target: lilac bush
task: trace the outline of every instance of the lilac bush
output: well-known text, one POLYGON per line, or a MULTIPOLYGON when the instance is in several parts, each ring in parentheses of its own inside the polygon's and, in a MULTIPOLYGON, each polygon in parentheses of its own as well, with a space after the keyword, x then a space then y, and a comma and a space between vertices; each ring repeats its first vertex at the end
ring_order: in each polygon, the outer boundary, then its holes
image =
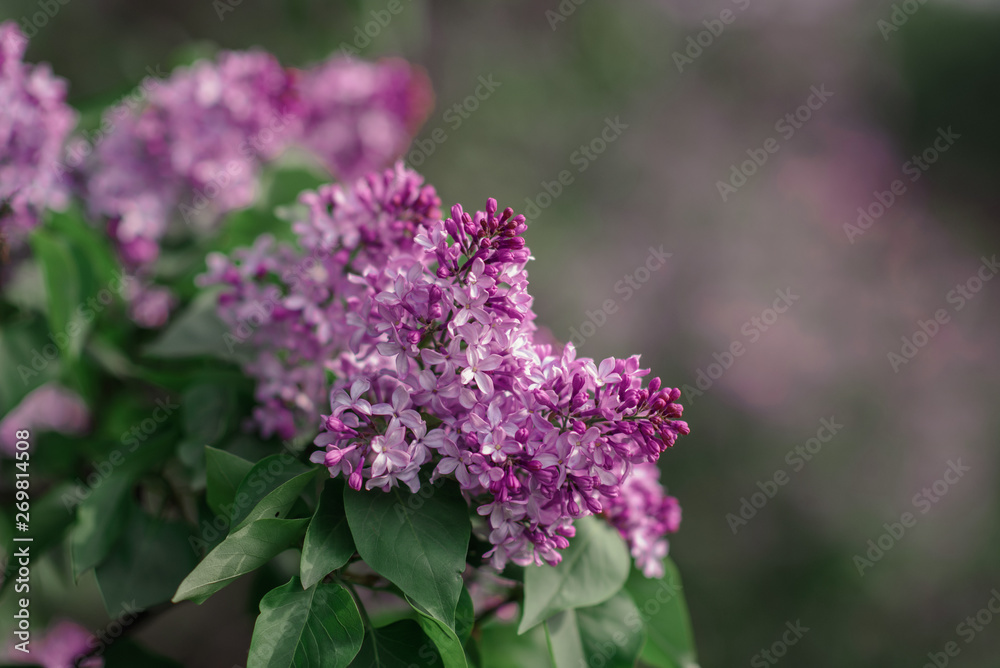
POLYGON ((27 232, 38 225, 43 211, 48 208, 62 208, 67 202, 67 186, 60 164, 64 142, 76 122, 76 114, 66 103, 66 82, 53 75, 47 66, 23 63, 23 56, 28 42, 15 23, 0 23, 0 110, 0 233, 6 237, 9 245, 22 244, 27 232))
POLYGON ((276 247, 269 238, 230 259, 212 255, 204 285, 223 284, 220 303, 222 318, 234 326, 268 303, 267 319, 250 341, 256 355, 245 370, 258 380, 256 417, 263 432, 292 437, 297 421, 322 425, 311 460, 346 478, 351 489, 386 490, 401 484, 417 493, 424 464, 434 463, 431 481, 446 475, 455 478, 477 513, 487 518, 492 565, 557 563, 573 532, 573 519, 606 511, 629 541, 635 557, 648 574, 662 573, 663 535, 679 527, 676 500, 665 496, 648 467, 689 428, 680 418, 679 391, 654 378, 647 383, 638 356, 600 361, 577 357, 574 347, 538 340, 526 269, 530 254, 522 235, 527 228, 524 218, 488 199, 485 210, 469 214, 456 204, 446 220, 436 216, 439 198, 420 176, 400 164, 391 170, 301 196, 310 215, 295 226, 301 248, 276 247), (307 271, 293 269, 315 259, 307 271), (328 415, 322 400, 330 395, 328 415))
MULTIPOLYGON (((24 38, 10 22, 0 28, 0 186, 0 232, 31 250, 19 278, 45 297, 1 295, 0 312, 16 314, 0 335, 0 360, 15 362, 0 371, 0 453, 44 480, 30 492, 18 486, 18 526, 25 526, 36 488, 47 494, 31 511, 54 533, 33 544, 35 550, 64 550, 68 583, 91 571, 109 615, 120 617, 123 606, 153 618, 169 600, 202 602, 236 579, 260 568, 286 582, 262 595, 247 666, 378 666, 386 655, 460 668, 478 663, 481 649, 520 633, 539 657, 594 654, 609 637, 621 645, 621 665, 690 666, 694 655, 681 596, 640 619, 639 606, 656 587, 679 587, 666 537, 680 529, 681 507, 661 484, 660 456, 688 431, 678 389, 665 385, 633 356, 593 360, 537 325, 527 272, 526 218, 491 198, 475 212, 455 203, 445 214, 437 189, 398 160, 429 112, 433 96, 423 70, 397 59, 370 62, 339 56, 305 69, 288 68, 264 51, 224 52, 147 83, 142 104, 106 110, 99 140, 85 151, 62 83, 44 67, 23 64, 24 38), (281 202, 281 216, 258 212, 270 174, 281 175, 289 151, 307 156, 320 185, 281 202), (189 276, 169 266, 172 255, 196 264, 189 276), (599 620, 600 633, 584 630, 584 619, 599 620), (294 567, 281 554, 297 549, 294 567), (645 634, 660 624, 672 633, 645 634)), ((63 621, 46 636, 14 646, 7 658, 47 665, 153 665, 159 659, 131 640, 96 646, 82 628, 63 621)))

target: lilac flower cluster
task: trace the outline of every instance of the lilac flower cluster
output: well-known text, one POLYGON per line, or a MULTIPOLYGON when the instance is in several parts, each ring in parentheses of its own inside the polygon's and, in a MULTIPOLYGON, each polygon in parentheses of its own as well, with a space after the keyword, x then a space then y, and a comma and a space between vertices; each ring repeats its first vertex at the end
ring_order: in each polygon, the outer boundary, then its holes
POLYGON ((66 179, 60 158, 77 116, 64 102, 66 85, 45 67, 24 65, 21 61, 27 41, 13 22, 0 24, 0 178, 0 224, 6 236, 17 243, 38 222, 42 209, 64 205, 68 189, 64 181, 74 181, 94 218, 104 221, 126 267, 140 278, 126 295, 132 319, 145 327, 163 326, 177 301, 171 290, 151 283, 162 242, 181 220, 197 230, 213 226, 228 212, 249 206, 256 199, 262 165, 278 157, 289 145, 298 145, 341 178, 351 180, 371 170, 382 168, 401 155, 428 112, 433 98, 424 72, 399 59, 370 63, 339 55, 306 71, 288 70, 265 51, 223 52, 217 59, 178 69, 166 80, 149 87, 147 103, 133 114, 120 106, 106 111, 101 139, 92 147, 79 139, 69 142, 91 156, 82 166, 77 158, 67 162, 76 167, 72 179, 66 179))
POLYGON ((332 184, 300 197, 310 214, 308 219, 295 225, 301 249, 276 244, 271 236, 260 236, 252 248, 235 251, 232 258, 217 253, 207 256, 209 272, 198 280, 200 285, 226 285, 226 290, 220 297, 220 314, 238 338, 244 329, 253 331, 250 345, 256 353, 245 371, 257 380, 255 419, 263 434, 289 439, 305 428, 312 429, 329 398, 330 383, 327 375, 351 372, 338 357, 354 333, 355 312, 368 288, 358 277, 387 262, 392 254, 410 245, 417 226, 440 215, 440 201, 431 187, 423 185, 421 178, 397 165, 395 169, 374 173, 357 181, 351 189, 332 184))
POLYGON ((352 181, 371 171, 384 168, 404 152, 434 103, 430 84, 423 72, 401 59, 386 59, 375 64, 341 55, 300 74, 296 87, 299 92, 301 128, 299 144, 321 159, 330 171, 344 181, 352 181))
MULTIPOLYGON (((426 115, 430 97, 429 86, 423 73, 402 61, 368 63, 338 56, 304 73, 286 69, 272 56, 263 52, 223 52, 215 62, 203 61, 176 71, 170 78, 150 91, 148 104, 138 113, 123 119, 105 119, 113 131, 102 141, 86 171, 86 196, 93 214, 109 221, 109 230, 129 268, 149 270, 172 223, 181 219, 197 228, 212 227, 224 213, 249 206, 256 198, 261 167, 296 143, 343 178, 353 178, 371 169, 384 167, 402 153, 426 115)), ((173 297, 162 288, 142 287, 132 297, 132 316, 141 324, 152 327, 163 325, 173 305, 173 297)))
MULTIPOLYGON (((216 64, 204 61, 180 70, 149 92, 149 104, 138 114, 114 122, 114 130, 98 145, 87 183, 87 198, 93 214, 109 218, 112 233, 126 262, 134 266, 149 264, 157 258, 160 241, 178 208, 192 193, 208 191, 214 214, 250 205, 256 194, 258 159, 276 152, 272 145, 267 152, 248 146, 247 139, 259 134, 275 116, 285 113, 291 86, 283 68, 274 57, 262 52, 223 53, 216 64)), ((193 202, 187 204, 193 213, 197 213, 193 202)))
POLYGON ((20 245, 27 233, 39 223, 41 212, 48 208, 61 208, 65 203, 67 193, 59 163, 64 142, 75 124, 77 115, 65 104, 66 86, 63 80, 53 76, 47 65, 27 65, 21 61, 28 41, 13 21, 0 23, 0 232, 11 245, 20 245))
POLYGON ((267 239, 232 260, 214 255, 203 284, 225 284, 220 311, 229 324, 239 323, 267 304, 268 317, 252 334, 253 359, 247 370, 258 380, 258 421, 265 432, 293 433, 296 415, 322 424, 312 460, 345 477, 352 488, 386 490, 401 484, 416 492, 422 483, 421 474, 454 477, 483 520, 493 565, 558 563, 578 517, 605 513, 630 542, 635 557, 647 573, 654 573, 666 547, 661 535, 677 528, 678 518, 648 467, 689 428, 680 418, 679 391, 647 378, 637 356, 600 362, 578 357, 571 343, 559 350, 536 332, 525 266, 531 255, 524 242, 525 218, 488 200, 485 210, 470 214, 457 204, 446 221, 437 216, 438 198, 419 176, 401 167, 358 180, 351 188, 332 186, 301 196, 309 217, 295 226, 302 249, 274 248, 267 239), (316 415, 326 389, 330 390, 330 414, 316 415), (646 509, 655 516, 647 522, 636 516, 646 509))

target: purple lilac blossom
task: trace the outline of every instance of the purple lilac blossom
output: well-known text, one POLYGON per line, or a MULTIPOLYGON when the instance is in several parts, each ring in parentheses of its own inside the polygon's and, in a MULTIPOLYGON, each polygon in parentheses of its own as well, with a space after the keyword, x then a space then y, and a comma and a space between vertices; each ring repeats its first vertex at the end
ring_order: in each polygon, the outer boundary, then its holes
POLYGON ((666 547, 662 535, 677 528, 678 517, 648 467, 689 428, 680 418, 679 390, 665 387, 640 366, 638 356, 600 361, 577 357, 572 343, 561 349, 537 339, 525 266, 531 255, 524 242, 525 218, 488 200, 486 210, 470 214, 455 204, 447 221, 435 216, 438 198, 419 176, 401 166, 357 181, 349 188, 334 186, 301 196, 311 215, 294 227, 303 249, 273 248, 269 239, 235 257, 212 256, 204 283, 228 286, 220 299, 221 314, 231 326, 246 322, 254 311, 268 314, 249 336, 253 360, 246 369, 258 382, 258 421, 263 431, 289 434, 302 422, 321 425, 312 460, 345 477, 353 489, 419 488, 425 465, 433 478, 456 478, 466 498, 484 519, 481 531, 494 547, 486 554, 494 566, 558 563, 578 517, 605 513, 628 541, 643 571, 656 574, 666 547), (645 524, 634 514, 647 507, 655 517, 645 524), (330 413, 318 412, 329 389, 330 413), (637 468, 641 478, 628 482, 637 468))
MULTIPOLYGON (((149 277, 171 223, 179 220, 198 228, 211 227, 227 212, 249 206, 257 196, 261 167, 293 143, 313 154, 339 176, 353 178, 372 169, 384 167, 405 150, 415 130, 425 119, 432 95, 424 73, 399 59, 373 63, 338 57, 303 72, 287 70, 270 54, 253 52, 225 52, 214 62, 203 61, 179 70, 149 93, 149 103, 138 113, 122 119, 108 119, 113 131, 99 146, 87 171, 87 196, 93 214, 107 219, 109 232, 127 266, 149 277)), ((165 288, 147 285, 134 291, 139 302, 130 308, 134 320, 147 328, 164 324, 176 300, 165 288)))
POLYGON ((430 85, 423 71, 400 59, 388 59, 373 63, 341 55, 302 73, 297 87, 301 104, 302 123, 300 144, 319 158, 332 173, 342 180, 351 181, 370 171, 383 168, 403 153, 430 110, 433 100, 430 85))
POLYGON ((350 188, 332 184, 300 197, 309 212, 308 219, 296 224, 301 250, 276 244, 270 236, 261 236, 252 248, 235 251, 232 259, 216 252, 207 258, 209 272, 198 281, 202 285, 218 284, 227 287, 220 298, 220 313, 233 332, 225 338, 231 346, 245 345, 256 353, 246 370, 257 381, 255 419, 262 433, 288 439, 304 427, 313 428, 329 400, 328 375, 351 363, 337 357, 346 348, 355 329, 350 322, 367 289, 359 276, 387 262, 391 254, 413 245, 412 237, 418 224, 440 215, 440 202, 431 186, 424 186, 421 177, 398 167, 360 179, 350 188))
POLYGON ((15 445, 19 439, 15 435, 18 430, 28 430, 35 434, 39 432, 52 431, 74 436, 81 435, 88 430, 90 422, 90 413, 88 407, 78 395, 54 382, 50 382, 37 388, 30 393, 0 421, 0 452, 12 455, 16 452, 15 445))
POLYGON ((42 212, 48 208, 62 208, 68 198, 59 159, 66 139, 76 122, 76 113, 65 103, 66 89, 65 81, 52 75, 48 65, 30 65, 22 62, 27 40, 14 21, 0 23, 0 138, 0 233, 11 246, 20 245, 28 232, 39 224, 42 212))
POLYGON ((276 136, 270 144, 250 141, 290 109, 292 95, 290 78, 275 58, 265 53, 252 51, 243 53, 225 52, 214 62, 203 61, 179 70, 150 91, 148 104, 136 115, 114 120, 112 132, 98 146, 93 163, 88 168, 87 197, 93 214, 109 219, 109 229, 126 263, 132 266, 149 265, 159 256, 159 244, 170 222, 181 214, 188 224, 203 223, 228 211, 250 205, 256 196, 259 161, 274 156, 288 139, 276 136))
POLYGON ((50 626, 41 636, 31 640, 30 651, 26 653, 15 648, 13 642, 8 646, 5 658, 6 662, 37 665, 43 668, 103 668, 104 660, 100 657, 90 657, 80 660, 95 647, 95 638, 83 627, 69 620, 62 620, 50 626))

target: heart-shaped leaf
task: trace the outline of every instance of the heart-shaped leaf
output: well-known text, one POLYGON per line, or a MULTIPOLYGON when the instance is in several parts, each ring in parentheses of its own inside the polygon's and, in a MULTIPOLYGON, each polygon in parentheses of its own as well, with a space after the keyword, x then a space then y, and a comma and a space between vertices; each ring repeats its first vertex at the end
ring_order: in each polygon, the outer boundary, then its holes
POLYGON ((659 579, 648 579, 637 571, 633 571, 626 586, 638 608, 641 618, 645 623, 647 638, 641 654, 642 661, 656 668, 698 668, 695 646, 690 620, 677 567, 669 558, 664 558, 665 576, 659 579))
POLYGON ((319 584, 303 589, 298 578, 293 577, 289 582, 268 592, 262 599, 251 642, 247 668, 344 668, 350 664, 361 648, 364 636, 363 621, 353 597, 342 585, 331 583, 319 584))
POLYGON ((344 507, 343 494, 343 480, 330 478, 326 480, 317 507, 305 536, 301 558, 300 567, 302 586, 306 589, 324 578, 328 573, 345 565, 356 550, 344 507))
POLYGON ((411 494, 397 487, 388 492, 345 489, 345 509, 358 552, 369 565, 396 585, 435 618, 454 629, 457 604, 463 587, 461 575, 464 570, 471 531, 467 505, 455 485, 444 483, 434 486, 426 486, 417 494, 411 494))
POLYGON ((552 616, 564 610, 595 605, 608 599, 622 588, 628 576, 631 562, 628 550, 618 531, 597 517, 585 517, 575 521, 576 534, 563 553, 561 562, 555 566, 533 566, 525 568, 524 583, 524 609, 518 632, 523 633, 552 616))
POLYGON ((197 603, 202 602, 240 576, 256 569, 293 544, 304 533, 309 518, 292 520, 280 519, 261 519, 247 525, 229 535, 205 557, 181 583, 172 599, 174 603, 190 599, 197 603))

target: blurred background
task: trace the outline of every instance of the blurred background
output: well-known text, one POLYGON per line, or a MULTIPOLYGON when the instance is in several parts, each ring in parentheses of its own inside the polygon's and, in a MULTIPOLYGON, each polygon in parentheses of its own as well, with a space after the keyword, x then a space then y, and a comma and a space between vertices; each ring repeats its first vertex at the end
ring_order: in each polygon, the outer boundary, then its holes
MULTIPOLYGON (((1000 621, 981 613, 1000 588, 1000 548, 997 383, 1000 361, 1000 267, 1000 188, 1000 5, 984 1, 736 0, 652 0, 612 4, 593 0, 475 2, 398 0, 399 13, 388 14, 389 0, 362 2, 200 0, 196 2, 66 2, 31 38, 27 60, 46 61, 70 83, 70 102, 86 112, 111 104, 159 65, 161 72, 221 48, 263 47, 289 66, 304 66, 348 46, 366 57, 400 55, 427 68, 438 102, 406 159, 433 183, 444 201, 480 209, 489 195, 529 216, 535 310, 559 340, 574 339, 585 356, 638 354, 667 384, 682 387, 691 434, 661 458, 665 482, 684 507, 684 522, 670 549, 682 573, 703 667, 771 664, 760 652, 780 640, 789 623, 808 629, 780 661, 789 666, 920 667, 954 640, 961 653, 949 664, 969 668, 999 665, 1000 621)), ((144 640, 167 651, 181 632, 211 656, 213 646, 246 646, 254 619, 213 619, 210 604, 146 630, 144 640)), ((32 22, 37 2, 4 0, 0 17, 32 22)))

